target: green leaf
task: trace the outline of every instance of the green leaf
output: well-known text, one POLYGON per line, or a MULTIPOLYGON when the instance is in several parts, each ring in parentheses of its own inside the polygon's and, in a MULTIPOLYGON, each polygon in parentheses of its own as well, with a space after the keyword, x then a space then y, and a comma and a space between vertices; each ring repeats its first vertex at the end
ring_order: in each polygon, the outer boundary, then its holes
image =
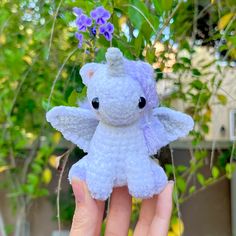
POLYGON ((42 172, 42 168, 39 164, 35 163, 32 165, 32 169, 35 174, 38 174, 42 172))
POLYGON ((143 23, 145 20, 144 16, 148 18, 147 15, 148 15, 148 11, 147 7, 143 2, 139 1, 132 0, 130 6, 128 8, 128 15, 130 20, 136 29, 141 30, 141 27, 143 23))
POLYGON ((156 76, 156 80, 163 79, 163 73, 158 67, 156 70, 155 68, 156 76))
POLYGON ((52 105, 47 102, 49 101, 43 100, 42 102, 42 106, 45 111, 47 111, 51 109, 52 107, 52 105))
POLYGON ((223 105, 226 105, 227 103, 227 97, 225 95, 221 94, 217 94, 217 98, 219 102, 223 105))
POLYGON ((235 163, 227 163, 225 167, 226 173, 227 178, 231 179, 234 171, 235 171, 236 167, 235 163))
POLYGON ((176 180, 176 183, 178 188, 181 192, 185 192, 186 188, 186 182, 182 177, 178 177, 176 180))
POLYGON ((191 84, 192 87, 198 89, 196 90, 201 90, 203 88, 204 84, 199 80, 194 80, 191 84))
POLYGON ((162 8, 164 11, 168 11, 171 10, 173 2, 173 0, 160 0, 162 7, 162 8))
POLYGON ((182 63, 177 62, 177 64, 176 62, 173 66, 173 72, 177 72, 181 70, 184 70, 185 68, 184 64, 182 63))
POLYGON ((87 92, 87 88, 88 87, 84 86, 81 92, 77 94, 78 100, 79 101, 83 101, 85 99, 87 92))
POLYGON ((215 59, 211 60, 212 61, 205 63, 207 64, 204 64, 202 68, 204 69, 209 67, 215 63, 216 61, 216 59, 215 59))
POLYGON ((186 171, 187 169, 187 167, 183 165, 178 165, 180 166, 176 166, 178 167, 176 168, 178 172, 181 172, 179 173, 186 171))
POLYGON ((196 77, 201 76, 201 73, 198 69, 194 68, 192 70, 192 75, 194 76, 198 76, 196 77))
POLYGON ((191 52, 192 49, 190 45, 188 40, 184 40, 180 42, 182 43, 180 45, 181 49, 184 49, 188 51, 189 52, 191 52))
POLYGON ((195 192, 196 190, 196 186, 191 186, 189 189, 189 194, 191 194, 195 192))
POLYGON ((172 164, 166 164, 165 166, 165 170, 168 176, 173 173, 173 168, 172 164))
POLYGON ((218 168, 215 166, 213 166, 212 170, 211 170, 213 178, 215 179, 218 178, 220 173, 218 168))
POLYGON ((152 64, 154 62, 155 56, 155 48, 148 48, 146 54, 146 58, 148 63, 152 64))
POLYGON ((173 0, 153 0, 153 2, 155 9, 157 12, 157 13, 161 14, 164 12, 162 11, 167 11, 171 10, 173 2, 173 0))
POLYGON ((74 86, 69 86, 65 89, 64 96, 64 97, 68 104, 68 100, 71 94, 74 89, 74 86))
POLYGON ((105 58, 106 48, 100 48, 96 54, 95 61, 96 62, 101 62, 105 60, 105 58))
POLYGON ((191 60, 189 58, 185 57, 181 57, 180 60, 184 61, 182 62, 189 65, 191 65, 191 60))
POLYGON ((33 35, 35 41, 41 42, 45 42, 44 41, 50 34, 51 33, 47 30, 38 30, 40 31, 35 31, 33 35))
POLYGON ((68 105, 71 106, 76 106, 77 105, 77 101, 78 93, 74 90, 73 90, 70 95, 68 99, 68 105))
POLYGON ((28 195, 34 194, 35 190, 35 187, 32 185, 28 185, 30 184, 26 185, 25 184, 25 189, 24 189, 26 193, 30 194, 28 195))
POLYGON ((143 41, 143 37, 141 33, 140 32, 137 38, 135 38, 134 47, 135 45, 135 53, 138 58, 139 56, 140 55, 143 41))
POLYGON ((234 46, 236 46, 236 35, 228 37, 228 40, 233 43, 234 46))
POLYGON ((211 183, 215 180, 211 177, 210 176, 207 180, 206 178, 205 185, 207 185, 211 184, 211 183))
POLYGON ((197 175, 197 179, 199 183, 203 186, 205 185, 205 179, 203 175, 199 173, 197 175))
POLYGON ((27 177, 28 181, 28 183, 34 185, 34 186, 38 184, 39 180, 38 176, 34 174, 30 173, 29 173, 27 177))
POLYGON ((221 52, 227 50, 228 50, 228 46, 224 44, 222 46, 221 44, 218 50, 221 52))
POLYGON ((128 13, 129 19, 134 27, 135 28, 141 31, 141 29, 144 23, 150 28, 152 29, 150 30, 156 32, 158 28, 159 22, 159 18, 153 14, 151 14, 146 4, 141 1, 131 0, 130 4, 128 6, 128 13))
POLYGON ((209 131, 209 129, 208 125, 204 124, 203 125, 202 123, 201 128, 206 135, 209 131))
POLYGON ((146 22, 143 22, 140 32, 140 34, 142 34, 144 36, 145 40, 149 42, 150 40, 151 35, 153 31, 149 24, 145 21, 146 22))
POLYGON ((37 189, 36 194, 37 197, 41 197, 49 195, 49 191, 47 189, 43 188, 41 189, 37 189))
POLYGON ((211 96, 211 94, 207 92, 203 92, 205 93, 199 93, 199 96, 197 96, 197 99, 199 99, 199 104, 202 105, 206 104, 209 100, 211 96))
POLYGON ((153 2, 155 9, 158 14, 162 15, 163 11, 162 7, 159 0, 155 0, 151 1, 153 2))

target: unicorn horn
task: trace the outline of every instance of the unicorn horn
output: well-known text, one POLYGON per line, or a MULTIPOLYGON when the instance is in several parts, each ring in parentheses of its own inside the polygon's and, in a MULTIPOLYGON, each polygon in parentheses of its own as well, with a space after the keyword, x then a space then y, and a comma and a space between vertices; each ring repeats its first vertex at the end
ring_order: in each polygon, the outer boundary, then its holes
POLYGON ((107 63, 108 67, 108 71, 110 75, 115 76, 122 76, 120 75, 125 74, 124 67, 124 60, 122 52, 117 48, 111 47, 112 48, 108 48, 108 49, 105 56, 106 58, 107 63))

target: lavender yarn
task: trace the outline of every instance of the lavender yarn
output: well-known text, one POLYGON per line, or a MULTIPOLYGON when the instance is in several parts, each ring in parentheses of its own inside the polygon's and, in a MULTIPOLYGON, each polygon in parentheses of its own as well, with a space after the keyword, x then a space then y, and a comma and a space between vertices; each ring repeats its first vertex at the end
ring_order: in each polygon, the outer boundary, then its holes
POLYGON ((80 72, 83 82, 87 87, 87 99, 79 104, 81 107, 69 107, 63 106, 55 107, 46 114, 47 121, 55 128, 63 134, 64 138, 74 143, 84 150, 89 153, 71 167, 69 174, 69 180, 75 177, 79 178, 85 181, 93 198, 101 200, 107 199, 115 186, 128 186, 129 193, 133 196, 139 198, 149 198, 156 194, 160 193, 165 187, 167 183, 167 177, 163 169, 154 161, 149 157, 154 154, 162 147, 178 138, 186 136, 193 127, 193 121, 191 117, 183 113, 168 108, 158 107, 158 99, 154 77, 154 73, 152 67, 147 63, 139 61, 132 61, 125 59, 119 49, 115 48, 109 48, 106 54, 107 63, 102 64, 96 63, 89 63, 83 66, 80 72), (139 106, 139 102, 141 97, 147 101, 145 106, 139 106), (92 103, 95 99, 96 104, 92 103))
POLYGON ((125 65, 125 69, 128 75, 135 80, 138 81, 142 88, 144 92, 145 96, 147 100, 148 109, 151 109, 158 106, 158 98, 156 88, 156 83, 154 79, 154 72, 152 67, 150 64, 140 61, 133 61, 125 59, 124 61, 125 65))

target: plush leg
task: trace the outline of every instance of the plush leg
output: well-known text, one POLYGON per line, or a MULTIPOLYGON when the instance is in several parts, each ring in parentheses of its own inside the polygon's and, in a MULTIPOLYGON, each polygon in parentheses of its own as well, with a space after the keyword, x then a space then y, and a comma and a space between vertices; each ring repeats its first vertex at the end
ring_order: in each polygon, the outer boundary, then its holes
POLYGON ((155 193, 158 194, 165 188, 168 182, 168 180, 166 174, 161 166, 157 165, 159 164, 154 161, 155 160, 150 160, 153 174, 154 179, 155 183, 155 193))
POLYGON ((108 158, 102 157, 97 156, 92 158, 94 159, 90 161, 89 164, 86 175, 86 182, 93 198, 100 200, 106 200, 110 195, 112 191, 113 187, 115 172, 114 164, 110 161, 106 159, 108 158))
POLYGON ((88 157, 88 155, 85 156, 80 160, 73 165, 72 166, 69 172, 69 176, 68 177, 70 182, 70 184, 73 178, 77 178, 84 181, 86 180, 86 171, 88 163, 87 161, 88 157))
POLYGON ((87 185, 92 197, 99 200, 106 200, 110 195, 112 191, 114 179, 115 170, 114 169, 114 165, 110 162, 104 161, 107 159, 103 157, 95 157, 91 158, 91 156, 87 155, 77 162, 72 166, 69 172, 69 179, 70 183, 73 178, 77 178, 86 182, 87 185))
POLYGON ((131 195, 137 198, 148 198, 152 197, 155 193, 155 182, 151 164, 150 159, 150 158, 145 156, 141 157, 136 156, 134 157, 130 157, 130 158, 126 160, 126 172, 128 184, 128 188, 131 195))

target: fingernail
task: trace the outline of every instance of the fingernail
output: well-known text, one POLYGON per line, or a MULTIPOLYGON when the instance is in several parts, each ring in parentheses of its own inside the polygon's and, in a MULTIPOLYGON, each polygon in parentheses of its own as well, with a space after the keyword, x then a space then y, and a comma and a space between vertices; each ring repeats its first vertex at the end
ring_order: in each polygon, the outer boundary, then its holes
POLYGON ((79 180, 77 179, 73 179, 72 182, 72 187, 73 191, 76 201, 80 203, 84 202, 85 198, 84 189, 83 183, 79 180))

